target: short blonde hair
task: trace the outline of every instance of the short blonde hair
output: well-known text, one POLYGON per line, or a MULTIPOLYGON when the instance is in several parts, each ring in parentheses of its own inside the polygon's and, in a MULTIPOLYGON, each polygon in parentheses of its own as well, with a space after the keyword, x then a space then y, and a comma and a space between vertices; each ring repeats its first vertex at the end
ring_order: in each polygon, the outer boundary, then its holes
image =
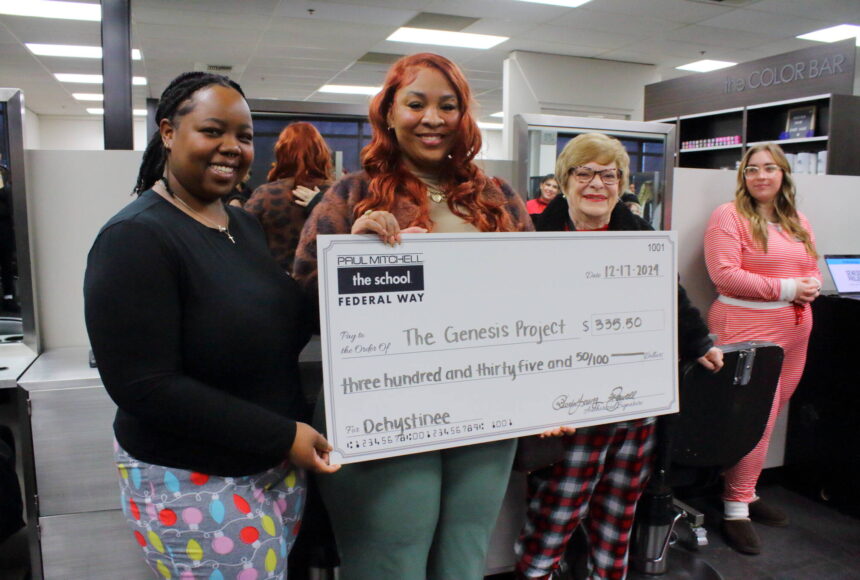
POLYGON ((569 141, 557 158, 555 171, 556 179, 562 192, 566 195, 567 177, 572 168, 591 162, 607 165, 614 162, 617 168, 621 170, 621 180, 619 186, 619 192, 626 191, 629 183, 629 174, 630 158, 624 147, 619 140, 601 133, 583 133, 569 141))

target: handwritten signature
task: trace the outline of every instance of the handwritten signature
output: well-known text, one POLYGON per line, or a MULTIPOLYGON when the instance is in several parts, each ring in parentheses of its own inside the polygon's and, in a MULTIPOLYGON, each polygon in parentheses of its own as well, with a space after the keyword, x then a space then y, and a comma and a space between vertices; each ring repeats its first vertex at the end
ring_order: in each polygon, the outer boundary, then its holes
POLYGON ((638 391, 633 390, 626 393, 623 386, 619 386, 612 389, 604 401, 599 397, 585 397, 581 394, 578 399, 573 399, 569 395, 565 394, 560 395, 553 400, 552 407, 555 410, 562 410, 566 409, 569 415, 573 415, 582 409, 584 413, 592 413, 601 411, 610 412, 620 409, 624 410, 630 407, 640 406, 642 402, 637 400, 637 395, 638 391))

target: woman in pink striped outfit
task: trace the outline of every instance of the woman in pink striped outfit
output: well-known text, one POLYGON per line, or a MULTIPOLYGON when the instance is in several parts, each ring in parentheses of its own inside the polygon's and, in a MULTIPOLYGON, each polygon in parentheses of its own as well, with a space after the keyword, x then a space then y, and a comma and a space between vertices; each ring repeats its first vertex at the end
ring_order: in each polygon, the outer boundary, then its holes
POLYGON ((711 216, 705 235, 705 254, 708 271, 719 293, 709 312, 709 328, 718 335, 718 344, 755 340, 766 340, 781 345, 785 354, 781 375, 764 434, 754 449, 725 474, 723 498, 725 509, 723 532, 729 544, 741 553, 756 554, 761 551, 761 542, 750 520, 775 527, 788 525, 788 517, 780 510, 763 502, 756 494, 755 487, 762 470, 776 418, 788 402, 802 375, 812 323, 811 303, 820 293, 821 275, 818 269, 814 234, 804 215, 796 210, 795 189, 788 162, 781 148, 773 144, 752 146, 741 160, 734 202, 720 205, 711 216))

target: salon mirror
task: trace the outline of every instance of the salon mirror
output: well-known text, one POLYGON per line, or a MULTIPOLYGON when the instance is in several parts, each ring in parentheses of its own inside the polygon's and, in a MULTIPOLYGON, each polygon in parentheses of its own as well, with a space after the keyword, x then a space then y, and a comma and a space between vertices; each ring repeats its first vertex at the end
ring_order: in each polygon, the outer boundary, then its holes
POLYGON ((548 115, 515 115, 514 120, 514 135, 513 158, 515 162, 515 188, 531 199, 538 196, 540 180, 543 176, 554 173, 556 159, 568 142, 579 134, 590 132, 604 133, 621 141, 630 156, 630 183, 632 189, 622 193, 631 193, 637 197, 642 215, 656 230, 670 229, 672 180, 675 152, 675 126, 666 124, 584 117, 571 117, 548 115))
POLYGON ((38 354, 40 345, 31 270, 23 141, 24 97, 19 89, 0 88, 0 265, 0 283, 2 290, 0 305, 0 367, 7 367, 0 371, 0 379, 5 387, 8 381, 14 382, 38 354))

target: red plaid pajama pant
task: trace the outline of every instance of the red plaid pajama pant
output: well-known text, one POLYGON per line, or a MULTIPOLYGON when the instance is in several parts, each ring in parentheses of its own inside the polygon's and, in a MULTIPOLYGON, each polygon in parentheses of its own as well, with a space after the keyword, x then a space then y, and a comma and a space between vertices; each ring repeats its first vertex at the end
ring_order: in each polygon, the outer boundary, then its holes
POLYGON ((517 542, 518 571, 528 578, 547 578, 558 565, 574 530, 582 523, 587 533, 589 548, 589 579, 622 579, 626 576, 630 536, 636 505, 648 478, 654 443, 655 421, 643 419, 578 429, 574 435, 564 437, 567 450, 564 460, 547 469, 530 474, 526 523, 517 542))

